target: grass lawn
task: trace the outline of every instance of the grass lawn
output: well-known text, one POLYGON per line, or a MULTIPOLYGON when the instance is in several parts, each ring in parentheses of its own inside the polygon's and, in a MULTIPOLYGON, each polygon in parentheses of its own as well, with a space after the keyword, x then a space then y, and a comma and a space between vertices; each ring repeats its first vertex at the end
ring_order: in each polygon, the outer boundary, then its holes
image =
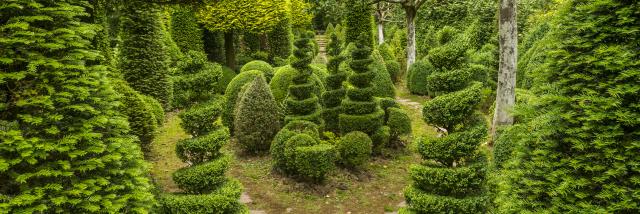
MULTIPOLYGON (((246 192, 250 197, 253 203, 248 204, 251 210, 260 210, 270 213, 378 213, 397 211, 400 204, 404 201, 403 190, 410 182, 408 170, 410 164, 420 163, 420 157, 414 152, 410 143, 406 148, 390 150, 386 152, 386 157, 377 157, 372 159, 365 170, 357 171, 338 169, 332 172, 323 184, 308 184, 295 181, 273 170, 270 155, 256 156, 248 156, 241 153, 238 145, 232 142, 223 148, 226 153, 234 155, 235 159, 229 172, 230 176, 240 180, 245 187, 246 192)), ((171 178, 171 173, 185 165, 175 154, 175 144, 178 140, 190 137, 180 127, 180 120, 175 113, 168 113, 165 124, 160 130, 155 140, 151 146, 150 157, 152 164, 152 175, 156 184, 165 192, 175 192, 180 191, 171 178)), ((400 103, 403 109, 407 110, 411 118, 414 135, 435 135, 435 129, 423 123, 420 104, 427 98, 418 96, 410 95, 400 89, 398 98, 408 101, 400 103)), ((405 142, 411 142, 412 136, 407 136, 405 142)))

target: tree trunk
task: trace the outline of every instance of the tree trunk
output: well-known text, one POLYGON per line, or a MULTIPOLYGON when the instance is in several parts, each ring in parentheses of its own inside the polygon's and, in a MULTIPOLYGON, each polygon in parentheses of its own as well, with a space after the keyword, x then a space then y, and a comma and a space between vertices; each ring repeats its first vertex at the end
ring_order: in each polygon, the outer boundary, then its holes
POLYGON ((405 6, 405 10, 407 18, 407 45, 406 49, 407 53, 407 63, 406 67, 407 71, 416 60, 416 50, 415 27, 415 18, 417 9, 413 6, 405 6))
POLYGON ((384 26, 382 21, 378 21, 377 25, 378 35, 378 43, 379 45, 384 43, 384 26))
POLYGON ((268 51, 268 37, 266 33, 262 33, 259 35, 260 43, 260 51, 266 51, 264 52, 268 51))
POLYGON ((513 117, 510 112, 515 104, 515 91, 516 79, 517 57, 517 46, 518 42, 517 35, 517 24, 516 20, 517 8, 517 0, 500 0, 499 29, 500 57, 499 72, 494 116, 491 130, 492 142, 497 139, 497 130, 499 126, 512 125, 514 121, 513 117))
POLYGON ((235 71, 236 71, 237 66, 236 59, 236 55, 234 45, 234 35, 233 31, 227 31, 229 32, 225 32, 224 36, 225 44, 225 53, 226 63, 228 67, 235 71))

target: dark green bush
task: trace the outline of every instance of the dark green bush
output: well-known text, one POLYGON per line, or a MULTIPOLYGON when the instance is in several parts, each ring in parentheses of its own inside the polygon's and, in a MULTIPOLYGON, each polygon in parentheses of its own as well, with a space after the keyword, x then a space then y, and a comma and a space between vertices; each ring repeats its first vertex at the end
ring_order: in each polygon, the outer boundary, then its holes
POLYGON ((344 41, 348 44, 349 43, 357 43, 359 42, 371 49, 373 48, 375 43, 374 30, 374 22, 373 13, 369 4, 366 2, 358 0, 349 0, 344 3, 349 6, 346 9, 346 28, 344 41))
POLYGON ((228 129, 224 128, 220 128, 206 135, 200 137, 192 138, 181 140, 176 143, 176 153, 179 158, 184 162, 188 162, 194 164, 198 164, 219 158, 222 154, 219 150, 229 141, 229 133, 228 129))
POLYGON ((218 94, 225 94, 225 91, 228 85, 235 77, 237 75, 236 72, 229 68, 225 66, 223 66, 222 69, 222 75, 220 79, 217 83, 215 88, 215 92, 218 94))
POLYGON ((198 23, 196 19, 196 15, 192 6, 178 6, 173 8, 170 21, 171 25, 170 30, 172 39, 184 54, 190 51, 204 52, 203 32, 198 23))
MULTIPOLYGON (((270 83, 270 87, 276 101, 277 102, 282 105, 288 94, 288 90, 289 86, 293 84, 293 79, 296 74, 296 70, 290 66, 285 66, 277 69, 270 83)), ((315 86, 313 93, 317 96, 320 97, 325 90, 325 86, 317 75, 319 71, 314 70, 314 73, 310 77, 313 82, 315 86)))
POLYGON ((172 177, 177 186, 186 192, 203 194, 217 189, 226 182, 225 173, 229 166, 231 159, 227 156, 223 156, 214 160, 190 166, 190 167, 179 169, 172 174, 172 177))
POLYGON ((246 85, 241 96, 239 97, 236 105, 234 125, 236 138, 245 151, 254 152, 260 152, 269 150, 272 139, 280 129, 279 108, 272 95, 268 85, 262 76, 257 76, 252 82, 246 85))
POLYGON ((397 83, 400 79, 401 67, 400 63, 399 63, 396 61, 390 60, 392 61, 385 61, 386 68, 388 73, 389 73, 390 77, 393 82, 393 83, 397 83))
POLYGON ((362 115, 355 115, 339 114, 339 122, 340 130, 344 133, 348 133, 354 131, 361 131, 367 133, 371 133, 375 132, 378 128, 384 124, 384 120, 385 112, 379 109, 373 113, 362 115))
POLYGON ((136 135, 142 144, 144 148, 153 141, 157 130, 157 121, 153 113, 153 110, 150 105, 145 102, 144 96, 130 87, 125 82, 117 81, 114 88, 119 96, 122 104, 119 109, 122 114, 127 117, 131 130, 131 134, 136 135))
POLYGON ((410 209, 414 209, 416 213, 440 213, 444 211, 448 211, 452 213, 486 213, 486 206, 490 203, 490 198, 486 196, 473 196, 461 198, 442 196, 429 194, 429 192, 414 187, 410 187, 405 190, 405 197, 411 200, 406 202, 410 204, 410 209))
POLYGON ((269 82, 273 76, 274 74, 274 70, 272 66, 268 63, 264 61, 258 60, 254 60, 243 65, 240 72, 244 72, 252 70, 256 70, 261 71, 266 79, 267 82, 269 82))
POLYGON ((221 127, 220 123, 218 122, 223 106, 224 101, 222 97, 217 97, 206 103, 199 104, 187 110, 182 112, 178 115, 181 120, 181 127, 188 133, 195 137, 204 135, 217 129, 221 127))
POLYGON ((120 45, 120 54, 119 66, 124 78, 132 88, 143 94, 149 95, 157 99, 163 106, 164 110, 170 110, 173 93, 172 84, 170 78, 169 68, 167 63, 168 55, 164 48, 163 41, 162 24, 160 20, 159 6, 141 1, 135 0, 133 1, 128 1, 122 12, 122 42, 120 45))
POLYGON ((285 66, 286 64, 285 59, 289 58, 292 53, 293 47, 293 34, 291 30, 291 24, 289 18, 285 18, 278 24, 268 33, 269 53, 269 58, 275 66, 285 66))
POLYGON ((354 131, 342 136, 336 148, 339 156, 339 161, 343 166, 353 168, 359 168, 363 166, 370 159, 372 152, 373 143, 371 139, 367 134, 358 131, 354 131))
POLYGON ((288 172, 293 174, 297 173, 296 157, 298 154, 296 150, 299 147, 313 146, 319 144, 319 139, 305 133, 298 133, 287 139, 284 145, 283 156, 285 160, 286 169, 293 170, 293 171, 288 172))
POLYGON ((317 144, 319 145, 309 146, 297 147, 295 153, 296 151, 295 163, 298 174, 304 178, 315 182, 319 182, 324 180, 327 173, 331 171, 334 167, 334 163, 336 156, 335 148, 333 145, 323 144, 317 144))
POLYGON ((190 106, 195 103, 202 102, 211 99, 215 92, 218 83, 222 76, 222 66, 208 62, 204 52, 189 51, 185 56, 182 61, 179 62, 172 77, 174 98, 172 105, 175 108, 184 108, 190 106))
POLYGON ((456 125, 460 124, 469 119, 469 115, 472 115, 475 110, 475 108, 482 98, 481 93, 482 84, 477 82, 463 90, 458 91, 451 93, 446 96, 439 96, 429 101, 425 102, 423 109, 423 119, 429 124, 433 124, 437 126, 442 127, 448 130, 453 130, 456 125))
POLYGON ((285 144, 289 139, 297 134, 301 133, 306 134, 312 136, 319 136, 318 126, 314 123, 304 120, 296 120, 290 122, 286 125, 277 133, 272 142, 270 150, 270 153, 274 161, 274 167, 282 169, 285 171, 291 171, 291 169, 287 169, 286 164, 287 160, 284 156, 285 144))
POLYGON ((164 122, 165 114, 164 109, 163 109, 161 104, 154 98, 150 96, 145 95, 141 95, 145 103, 149 105, 150 109, 156 120, 158 126, 161 126, 164 122))
POLYGON ((148 170, 140 148, 131 134, 125 117, 119 112, 120 100, 112 88, 112 84, 106 77, 108 72, 100 62, 102 57, 92 42, 101 27, 89 22, 94 17, 88 17, 93 5, 86 1, 46 1, 14 0, 0 3, 0 104, 0 213, 106 213, 149 212, 149 208, 155 203, 151 185, 148 179, 148 170))
POLYGON ((431 96, 437 96, 441 94, 460 90, 466 87, 469 82, 471 78, 471 74, 469 70, 463 69, 457 69, 449 71, 437 71, 430 74, 427 78, 427 90, 431 96))
POLYGON ((386 97, 395 98, 395 87, 389 72, 388 71, 384 60, 378 51, 374 50, 371 55, 373 62, 371 65, 373 73, 375 71, 375 77, 371 83, 375 89, 374 96, 379 97, 386 97))
POLYGON ((414 94, 423 95, 428 95, 428 90, 427 79, 431 73, 433 73, 435 69, 431 63, 427 60, 418 60, 411 66, 408 72, 407 81, 407 86, 410 92, 414 94))
POLYGON ((294 57, 292 61, 291 67, 295 69, 296 73, 293 77, 292 85, 289 86, 288 90, 289 92, 285 101, 285 123, 295 120, 307 120, 322 126, 323 122, 321 116, 321 107, 319 101, 318 96, 310 92, 310 86, 314 81, 310 78, 314 69, 309 65, 314 57, 310 55, 311 49, 309 38, 303 38, 296 40, 295 45, 294 57), (304 109, 299 107, 305 107, 304 109))
POLYGON ((203 213, 218 214, 248 213, 246 206, 242 205, 238 200, 242 192, 242 185, 237 181, 232 180, 224 183, 222 187, 214 192, 209 194, 196 195, 180 194, 166 194, 161 196, 159 200, 159 205, 158 212, 162 214, 199 214, 203 213))
POLYGON ((391 139, 391 131, 389 126, 382 126, 370 136, 373 144, 372 149, 373 153, 378 154, 380 154, 384 148, 388 146, 391 139))
POLYGON ((225 105, 222 114, 223 123, 231 130, 233 135, 234 125, 235 111, 238 98, 242 89, 242 87, 254 80, 257 77, 262 75, 262 72, 258 71, 247 71, 239 74, 229 83, 225 91, 225 105))
POLYGON ((388 108, 388 119, 386 124, 390 127, 391 134, 392 138, 396 138, 402 135, 410 134, 412 133, 411 122, 410 118, 409 117, 405 111, 399 108, 392 107, 394 108, 388 108))

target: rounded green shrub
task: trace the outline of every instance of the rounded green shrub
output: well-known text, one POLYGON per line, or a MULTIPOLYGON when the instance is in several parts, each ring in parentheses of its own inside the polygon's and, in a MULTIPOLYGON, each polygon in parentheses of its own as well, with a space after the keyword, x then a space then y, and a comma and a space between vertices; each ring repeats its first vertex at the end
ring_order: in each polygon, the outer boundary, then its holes
POLYGON ((391 132, 390 127, 386 126, 382 126, 370 136, 373 143, 372 148, 373 153, 380 154, 384 148, 388 146, 391 139, 391 132))
POLYGON ((206 135, 200 137, 192 138, 181 140, 176 143, 176 153, 178 157, 184 162, 188 162, 194 164, 198 164, 219 158, 222 154, 220 150, 229 140, 229 133, 228 129, 224 128, 220 128, 206 135))
POLYGON ((208 101, 214 94, 218 83, 222 76, 222 68, 220 65, 208 62, 205 54, 201 52, 189 51, 185 56, 182 61, 179 62, 172 77, 174 100, 173 98, 172 105, 175 108, 183 108, 188 107, 195 103, 208 101))
POLYGON ((295 151, 296 155, 294 159, 297 173, 305 179, 317 182, 323 181, 325 178, 327 173, 331 171, 334 167, 335 156, 336 156, 335 148, 333 145, 325 144, 317 144, 319 145, 309 146, 297 147, 295 151))
POLYGON ((153 141, 158 127, 156 118, 153 113, 153 110, 149 104, 145 101, 144 96, 127 85, 125 82, 119 81, 114 88, 119 96, 122 103, 119 110, 123 115, 127 117, 131 129, 131 133, 138 137, 144 148, 153 141))
POLYGON ((471 71, 464 69, 457 69, 449 71, 437 71, 430 74, 427 78, 427 90, 430 95, 437 96, 441 94, 450 92, 460 90, 466 87, 471 77, 471 71))
POLYGON ((319 144, 319 139, 316 138, 304 133, 299 133, 286 140, 284 147, 283 156, 285 159, 286 168, 296 170, 297 168, 295 161, 296 159, 297 153, 296 149, 299 147, 313 146, 319 144))
POLYGON ((209 192, 219 188, 226 180, 225 173, 229 167, 230 159, 227 155, 214 160, 202 163, 185 168, 179 169, 172 174, 173 181, 176 183, 179 188, 189 193, 197 193, 199 194, 209 192))
POLYGON ((165 114, 164 109, 163 109, 161 104, 154 98, 150 96, 145 95, 141 95, 144 101, 150 108, 156 120, 158 126, 161 126, 164 122, 165 114))
POLYGON ((251 83, 246 85, 241 96, 238 99, 235 114, 234 126, 235 130, 236 138, 245 151, 256 153, 269 150, 272 139, 280 129, 279 108, 272 95, 268 85, 262 76, 257 76, 251 83))
POLYGON ((217 83, 215 89, 216 93, 219 94, 225 94, 225 91, 228 85, 233 79, 237 75, 235 71, 234 72, 231 68, 224 66, 222 68, 222 75, 220 79, 217 83))
POLYGON ((447 96, 439 96, 431 100, 424 103, 423 110, 423 119, 429 124, 435 124, 448 130, 453 130, 456 125, 460 124, 469 119, 469 115, 472 115, 475 110, 475 108, 482 98, 481 94, 482 84, 477 82, 463 90, 462 90, 447 94, 447 96))
POLYGON ((407 87, 412 94, 423 95, 427 95, 428 91, 427 78, 433 73, 435 69, 431 63, 427 60, 419 60, 413 64, 412 64, 408 72, 407 81, 407 87))
POLYGON ((411 121, 407 113, 403 110, 399 108, 393 107, 387 110, 388 117, 386 125, 390 128, 391 136, 393 139, 397 139, 401 135, 411 134, 412 130, 411 125, 411 121))
POLYGON ((282 169, 285 171, 289 171, 292 169, 287 169, 286 162, 287 159, 284 156, 284 151, 286 142, 292 137, 300 133, 306 134, 310 136, 319 136, 318 126, 314 123, 304 120, 295 120, 290 122, 281 129, 276 135, 273 140, 271 144, 270 153, 274 161, 274 167, 282 169))
POLYGON ((162 213, 200 214, 203 213, 248 213, 248 210, 246 206, 242 205, 238 198, 240 197, 243 190, 242 186, 239 181, 231 180, 224 183, 219 189, 212 193, 208 194, 200 194, 196 195, 186 194, 165 194, 160 197, 159 201, 158 212, 162 213))
POLYGON ((366 134, 358 131, 348 133, 341 137, 339 143, 335 146, 339 156, 339 162, 344 166, 352 168, 359 168, 363 166, 370 159, 372 152, 373 143, 370 137, 366 134))
POLYGON ((272 66, 268 63, 264 61, 258 60, 254 60, 243 65, 240 71, 240 72, 244 72, 252 70, 256 70, 261 71, 266 79, 267 82, 269 82, 273 76, 274 74, 274 70, 272 66))
POLYGON ((236 104, 237 101, 243 86, 251 82, 257 77, 262 75, 262 72, 253 70, 253 71, 242 72, 235 77, 231 81, 226 88, 224 97, 225 99, 225 104, 224 108, 222 112, 222 120, 225 126, 229 127, 230 130, 234 130, 234 123, 236 104))
POLYGON ((218 129, 221 127, 220 122, 218 122, 223 106, 224 101, 222 97, 217 97, 206 103, 202 103, 182 112, 178 116, 180 117, 181 121, 180 125, 185 131, 195 137, 205 135, 208 133, 218 129))

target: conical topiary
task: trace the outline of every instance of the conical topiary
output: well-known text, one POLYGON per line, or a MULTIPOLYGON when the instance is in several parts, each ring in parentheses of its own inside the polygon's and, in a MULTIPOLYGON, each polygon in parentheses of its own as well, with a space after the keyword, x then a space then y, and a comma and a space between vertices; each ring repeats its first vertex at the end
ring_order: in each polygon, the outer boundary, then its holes
POLYGON ((250 83, 246 85, 241 96, 238 99, 236 109, 234 126, 236 138, 245 151, 255 153, 269 150, 271 142, 276 133, 280 130, 279 109, 271 92, 269 86, 264 79, 264 77, 259 75, 250 83))
POLYGON ((325 122, 325 130, 337 133, 340 129, 339 124, 339 114, 342 112, 341 103, 346 94, 346 90, 343 87, 343 83, 346 79, 347 73, 339 69, 339 65, 347 58, 340 55, 340 45, 341 43, 335 33, 331 34, 331 40, 328 49, 329 60, 328 69, 330 74, 326 79, 327 86, 326 87, 327 91, 322 94, 322 99, 323 107, 322 117, 325 122))
POLYGON ((313 58, 313 49, 312 49, 309 38, 300 38, 295 43, 296 49, 294 52, 294 58, 291 66, 297 71, 297 72, 293 79, 293 84, 289 86, 289 92, 285 104, 286 109, 285 124, 294 120, 304 120, 312 122, 322 126, 323 122, 321 115, 321 107, 319 103, 319 99, 313 92, 315 88, 315 83, 309 78, 312 74, 312 69, 309 65, 313 58))

